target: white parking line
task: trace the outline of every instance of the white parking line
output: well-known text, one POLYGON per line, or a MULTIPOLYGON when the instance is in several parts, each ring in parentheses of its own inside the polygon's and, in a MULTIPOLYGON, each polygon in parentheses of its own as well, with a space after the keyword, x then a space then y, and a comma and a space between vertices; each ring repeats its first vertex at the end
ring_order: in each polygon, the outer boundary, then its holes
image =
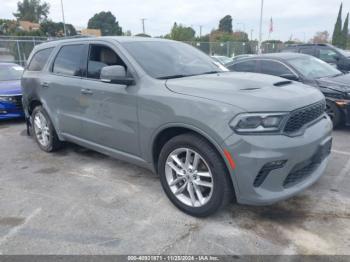
POLYGON ((333 150, 332 149, 332 153, 340 154, 343 155, 350 156, 350 152, 343 151, 333 150))
MULTIPOLYGON (((32 212, 24 221, 22 224, 12 228, 6 235, 1 238, 0 239, 0 246, 3 244, 10 238, 17 234, 21 229, 27 225, 29 221, 39 214, 41 212, 41 208, 38 208, 32 212)), ((1 249, 0 251, 0 255, 2 255, 1 249)))

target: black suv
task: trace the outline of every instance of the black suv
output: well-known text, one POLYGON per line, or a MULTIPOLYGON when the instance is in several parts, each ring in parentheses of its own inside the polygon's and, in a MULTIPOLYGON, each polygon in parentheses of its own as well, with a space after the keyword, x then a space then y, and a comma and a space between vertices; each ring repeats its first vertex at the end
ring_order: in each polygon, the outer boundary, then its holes
POLYGON ((298 45, 293 45, 285 48, 280 51, 282 52, 286 52, 301 53, 311 55, 320 59, 328 63, 336 66, 340 70, 344 72, 350 71, 350 51, 346 51, 338 48, 329 44, 302 44, 298 45))

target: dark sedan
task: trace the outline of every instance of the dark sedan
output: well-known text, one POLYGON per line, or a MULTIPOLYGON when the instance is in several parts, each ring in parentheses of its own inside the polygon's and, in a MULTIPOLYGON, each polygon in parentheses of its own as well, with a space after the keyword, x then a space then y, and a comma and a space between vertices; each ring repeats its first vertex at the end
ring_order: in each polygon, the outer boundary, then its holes
POLYGON ((5 119, 20 118, 24 118, 24 113, 22 107, 22 93, 20 80, 23 72, 23 68, 17 64, 9 63, 0 63, 0 120, 5 119))
POLYGON ((345 123, 345 124, 350 125, 350 74, 345 74, 326 63, 318 59, 308 55, 289 53, 279 53, 273 54, 258 55, 243 59, 225 66, 232 71, 259 73, 283 77, 289 80, 298 81, 311 86, 319 88, 325 96, 327 101, 327 112, 331 118, 335 127, 345 123))

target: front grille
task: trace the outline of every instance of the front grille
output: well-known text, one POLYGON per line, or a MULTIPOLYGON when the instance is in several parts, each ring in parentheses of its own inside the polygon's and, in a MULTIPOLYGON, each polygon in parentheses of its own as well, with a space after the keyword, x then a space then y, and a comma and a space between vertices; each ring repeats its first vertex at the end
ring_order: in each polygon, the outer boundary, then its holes
POLYGON ((324 101, 322 101, 317 103, 297 110, 292 112, 285 126, 284 131, 285 133, 290 134, 294 133, 298 131, 304 126, 320 117, 325 111, 326 105, 324 101))
POLYGON ((9 102, 14 105, 15 105, 16 109, 21 109, 23 108, 22 103, 22 97, 23 96, 20 95, 16 96, 10 97, 11 100, 9 102))
POLYGON ((283 185, 286 189, 302 181, 312 174, 320 165, 325 158, 330 154, 332 145, 332 140, 330 140, 324 145, 320 147, 312 158, 295 166, 291 172, 286 178, 284 181, 283 185))

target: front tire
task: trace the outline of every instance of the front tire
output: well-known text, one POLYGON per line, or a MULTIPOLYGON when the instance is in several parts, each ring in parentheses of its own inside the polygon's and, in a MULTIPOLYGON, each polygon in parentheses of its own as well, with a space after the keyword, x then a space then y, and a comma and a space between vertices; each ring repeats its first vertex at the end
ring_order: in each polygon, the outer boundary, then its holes
POLYGON ((164 146, 161 151, 158 163, 158 171, 163 189, 173 204, 182 211, 190 215, 197 217, 206 217, 216 212, 223 207, 233 199, 234 194, 231 180, 224 162, 213 146, 204 139, 194 134, 184 134, 175 137, 168 141, 164 146))
POLYGON ((62 142, 59 139, 48 115, 44 108, 42 106, 38 106, 33 110, 31 119, 33 120, 31 124, 33 132, 34 137, 37 143, 42 150, 46 152, 53 152, 58 150, 62 146, 62 142))
POLYGON ((338 106, 334 103, 330 101, 327 101, 326 108, 326 112, 331 119, 333 123, 333 127, 336 128, 340 126, 342 119, 342 113, 338 106))

